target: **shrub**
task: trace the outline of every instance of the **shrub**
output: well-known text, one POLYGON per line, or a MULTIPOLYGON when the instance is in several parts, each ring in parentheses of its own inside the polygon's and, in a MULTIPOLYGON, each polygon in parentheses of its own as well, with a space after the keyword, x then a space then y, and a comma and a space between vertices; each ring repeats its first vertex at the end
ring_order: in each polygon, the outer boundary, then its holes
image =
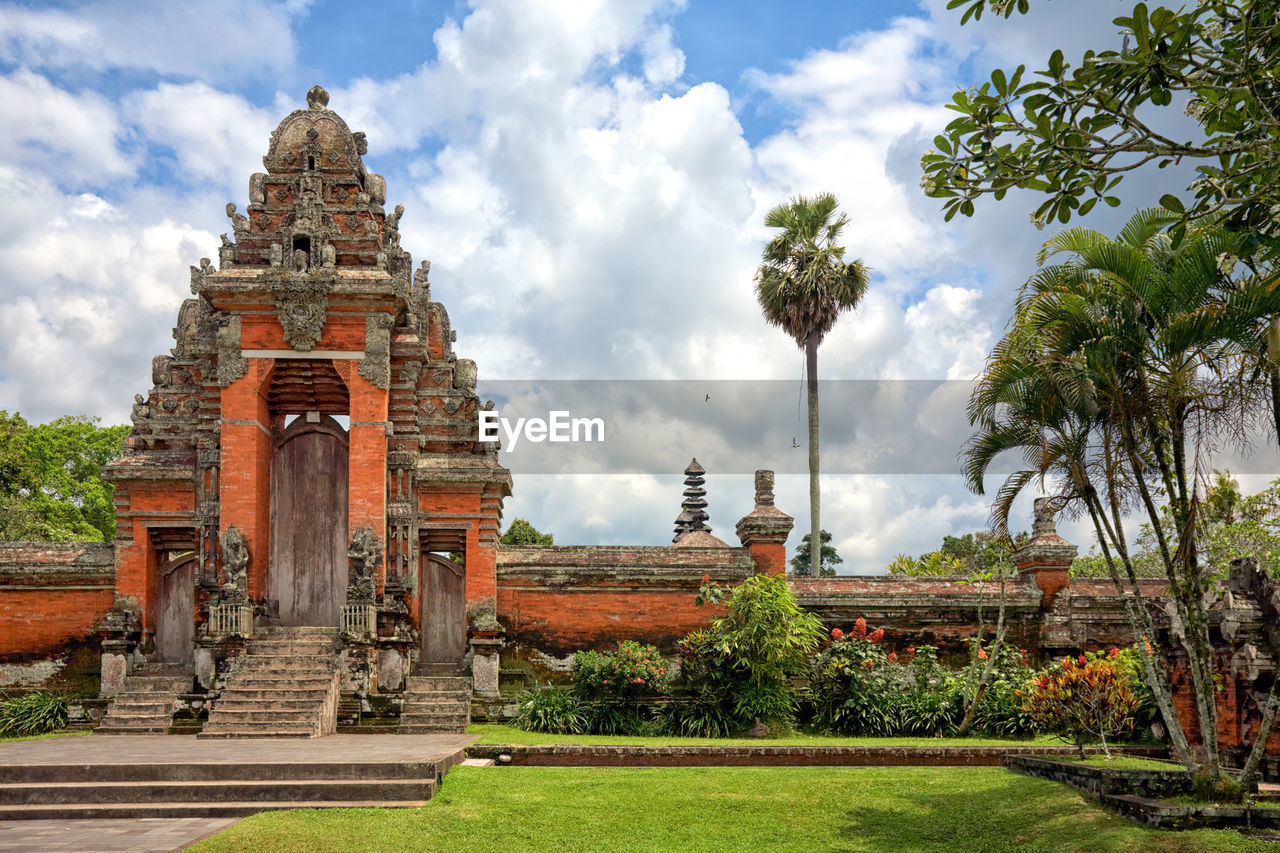
POLYGON ((527 691, 518 699, 518 712, 512 723, 517 727, 527 731, 557 734, 585 734, 588 730, 588 719, 577 696, 571 691, 561 687, 550 686, 527 691))
POLYGON ((656 647, 631 641, 621 641, 614 652, 582 651, 574 656, 571 672, 575 690, 584 696, 622 699, 659 693, 665 688, 667 665, 656 647))
POLYGON ((898 735, 903 728, 904 698, 914 681, 909 669, 890 657, 881 646, 882 631, 868 632, 865 620, 859 618, 848 634, 837 628, 832 631, 833 641, 815 658, 811 683, 811 698, 814 710, 814 723, 821 728, 844 734, 878 736, 898 735))
POLYGON ((1023 710, 1044 728, 1074 740, 1083 757, 1083 744, 1094 736, 1100 738, 1105 753, 1109 756, 1105 737, 1130 730, 1139 701, 1129 685, 1129 679, 1116 663, 1115 656, 1082 655, 1077 658, 1068 657, 1038 674, 1028 683, 1023 710))
POLYGON ((37 692, 0 702, 0 736, 28 736, 48 733, 65 727, 69 721, 68 703, 65 696, 54 694, 37 692))

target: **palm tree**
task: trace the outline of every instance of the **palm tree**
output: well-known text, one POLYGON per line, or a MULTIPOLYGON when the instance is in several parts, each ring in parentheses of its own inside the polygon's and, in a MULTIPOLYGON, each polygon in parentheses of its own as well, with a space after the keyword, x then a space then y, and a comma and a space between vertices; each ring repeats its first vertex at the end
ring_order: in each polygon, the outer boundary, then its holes
MULTIPOLYGON (((839 211, 835 195, 825 193, 812 197, 798 196, 768 211, 764 225, 782 230, 767 243, 755 279, 757 297, 767 323, 780 327, 805 351, 807 372, 810 494, 810 541, 821 542, 819 468, 819 405, 817 375, 817 350, 825 335, 833 328, 841 313, 854 309, 866 292, 869 272, 860 260, 844 262, 845 247, 836 244, 848 217, 839 211)), ((820 574, 820 549, 811 549, 808 575, 817 578, 820 574)))

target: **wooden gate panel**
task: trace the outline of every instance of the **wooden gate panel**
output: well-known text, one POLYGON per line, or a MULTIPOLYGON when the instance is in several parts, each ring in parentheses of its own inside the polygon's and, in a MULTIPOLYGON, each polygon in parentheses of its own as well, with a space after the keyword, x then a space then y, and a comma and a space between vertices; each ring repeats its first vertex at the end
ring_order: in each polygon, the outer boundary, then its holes
POLYGON ((423 577, 421 600, 421 630, 422 644, 421 661, 425 664, 462 664, 466 649, 465 573, 462 565, 438 554, 424 554, 421 561, 423 577))
POLYGON ((271 513, 270 560, 268 568, 268 596, 278 602, 280 625, 337 626, 345 597, 348 574, 347 543, 348 449, 346 433, 334 419, 324 415, 319 424, 308 424, 300 417, 286 429, 274 452, 271 471, 271 513))
POLYGON ((156 659, 168 663, 190 663, 194 641, 195 601, 195 577, 196 561, 194 555, 169 561, 160 567, 157 588, 156 619, 156 659))

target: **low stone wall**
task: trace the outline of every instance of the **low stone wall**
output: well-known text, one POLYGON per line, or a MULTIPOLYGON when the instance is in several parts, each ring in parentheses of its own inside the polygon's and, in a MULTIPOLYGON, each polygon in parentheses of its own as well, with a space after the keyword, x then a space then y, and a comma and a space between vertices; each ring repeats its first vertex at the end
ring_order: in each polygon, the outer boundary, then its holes
MULTIPOLYGON (((1182 795, 1190 790, 1191 778, 1187 770, 1172 768, 1168 770, 1144 769, 1122 769, 1022 755, 1010 755, 1006 761, 1007 766, 1015 772, 1066 784, 1095 797, 1111 794, 1135 795, 1142 797, 1161 797, 1182 795)), ((1117 752, 1133 756, 1134 752, 1117 752)))
MULTIPOLYGON (((473 744, 467 748, 468 757, 498 760, 503 755, 511 757, 507 764, 537 766, 981 766, 1002 766, 1010 755, 1037 754, 1063 755, 1076 753, 1074 747, 999 746, 774 746, 762 741, 761 745, 711 745, 699 746, 511 745, 473 744)), ((1163 757, 1167 751, 1159 748, 1136 747, 1123 750, 1123 754, 1147 757, 1163 757)))
POLYGON ((114 546, 110 543, 0 542, 0 688, 44 685, 80 695, 96 695, 100 652, 93 629, 113 603, 115 572, 114 546))
POLYGON ((583 649, 606 649, 625 639, 656 645, 666 656, 676 654, 676 641, 691 631, 704 626, 719 612, 712 608, 695 606, 694 599, 705 575, 725 585, 736 585, 753 573, 753 560, 745 547, 567 546, 538 547, 500 546, 497 553, 497 617, 506 629, 503 666, 525 665, 538 675, 550 677, 558 670, 567 669, 569 656, 583 649))

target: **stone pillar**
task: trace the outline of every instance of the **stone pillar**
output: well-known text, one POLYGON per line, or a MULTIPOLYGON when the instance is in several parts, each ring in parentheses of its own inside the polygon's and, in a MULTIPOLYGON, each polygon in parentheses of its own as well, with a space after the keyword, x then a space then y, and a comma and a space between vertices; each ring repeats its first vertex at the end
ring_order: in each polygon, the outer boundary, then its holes
POLYGON ((473 652, 472 663, 473 693, 477 696, 488 699, 497 698, 499 691, 499 652, 503 642, 500 637, 472 636, 469 641, 473 652))
POLYGON ((755 473, 755 506, 752 512, 740 520, 736 526, 736 532, 742 544, 751 554, 757 574, 776 576, 784 574, 786 569, 786 541, 793 527, 794 519, 774 506, 774 471, 758 469, 755 473))
POLYGON ((1076 546, 1058 536, 1053 516, 1054 512, 1052 499, 1043 497, 1035 499, 1034 506, 1035 517, 1031 539, 1013 553, 1012 559, 1022 580, 1032 583, 1042 591, 1042 607, 1048 607, 1059 592, 1069 587, 1069 570, 1078 550, 1076 546))
POLYGON ((233 525, 241 532, 250 555, 248 570, 248 592, 251 599, 260 601, 266 592, 270 518, 270 468, 273 449, 270 416, 266 393, 275 360, 267 358, 250 358, 246 373, 223 389, 221 395, 220 457, 222 464, 220 480, 220 534, 225 534, 233 525))

